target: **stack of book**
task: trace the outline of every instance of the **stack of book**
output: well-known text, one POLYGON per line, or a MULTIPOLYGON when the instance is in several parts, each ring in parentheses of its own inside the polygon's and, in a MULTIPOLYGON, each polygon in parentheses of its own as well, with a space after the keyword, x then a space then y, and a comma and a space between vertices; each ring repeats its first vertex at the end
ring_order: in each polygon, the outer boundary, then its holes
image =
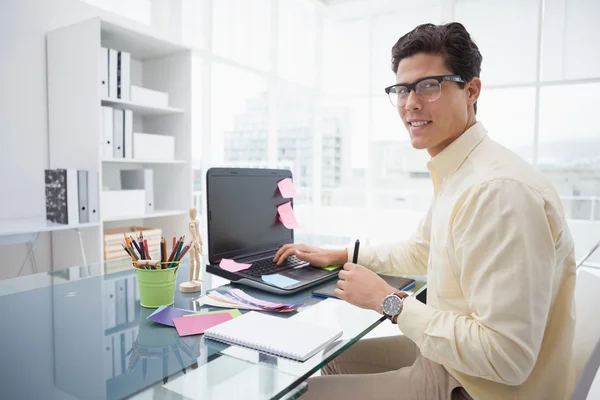
MULTIPOLYGON (((123 234, 132 235, 136 236, 140 231, 143 232, 143 236, 147 239, 150 253, 160 253, 160 243, 162 235, 162 229, 152 229, 140 227, 128 227, 126 228, 122 228, 106 230, 104 232, 104 260, 112 260, 125 258, 129 258, 123 250, 123 248, 121 244, 123 240, 123 234)), ((131 268, 131 263, 128 263, 128 267, 131 268)))

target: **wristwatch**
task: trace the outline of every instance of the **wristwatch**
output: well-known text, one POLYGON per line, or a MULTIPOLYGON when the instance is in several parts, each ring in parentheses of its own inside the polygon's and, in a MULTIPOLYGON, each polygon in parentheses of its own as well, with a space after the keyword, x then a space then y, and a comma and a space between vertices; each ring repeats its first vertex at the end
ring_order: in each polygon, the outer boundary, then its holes
POLYGON ((384 315, 391 320, 391 322, 395 324, 397 323, 397 319, 403 308, 403 302, 404 298, 408 297, 408 294, 403 292, 395 292, 385 297, 382 304, 382 310, 384 315))

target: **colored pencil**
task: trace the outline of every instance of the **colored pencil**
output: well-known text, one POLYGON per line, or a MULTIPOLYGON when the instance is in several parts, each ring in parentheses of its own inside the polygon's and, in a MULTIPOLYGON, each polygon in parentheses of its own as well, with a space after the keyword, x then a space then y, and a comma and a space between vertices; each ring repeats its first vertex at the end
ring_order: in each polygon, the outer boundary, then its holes
POLYGON ((160 245, 160 257, 161 267, 164 268, 164 248, 163 246, 164 238, 161 238, 160 245))
POLYGON ((148 244, 147 239, 144 239, 143 241, 146 255, 148 260, 151 260, 148 244))
POLYGON ((186 254, 189 250, 191 247, 191 241, 183 250, 179 257, 178 257, 177 261, 181 261, 186 254))

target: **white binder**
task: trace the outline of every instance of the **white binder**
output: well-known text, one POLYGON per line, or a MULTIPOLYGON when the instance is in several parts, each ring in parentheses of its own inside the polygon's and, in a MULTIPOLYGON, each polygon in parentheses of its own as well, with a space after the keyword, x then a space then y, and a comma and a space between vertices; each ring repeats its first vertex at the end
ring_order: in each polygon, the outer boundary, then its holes
POLYGON ((133 159, 133 112, 130 110, 125 110, 124 113, 124 158, 129 159, 133 159))
POLYGON ((130 53, 121 51, 119 54, 118 77, 118 98, 124 100, 130 100, 130 91, 131 81, 130 77, 131 61, 131 57, 130 53))
POLYGON ((78 202, 79 206, 78 210, 79 214, 79 223, 89 223, 88 197, 88 172, 84 170, 78 170, 78 202))
POLYGON ((124 111, 120 109, 114 109, 113 120, 113 158, 124 158, 124 111))
POLYGON ((110 159, 114 158, 113 141, 113 119, 114 121, 113 109, 110 107, 102 106, 102 153, 104 159, 110 159))
POLYGON ((108 73, 109 79, 109 94, 108 98, 117 99, 118 87, 118 51, 113 49, 109 49, 109 69, 108 73))
POLYGON ((123 350, 124 344, 121 332, 113 335, 113 361, 114 375, 115 377, 120 376, 123 372, 123 350))
POLYGON ((127 322, 135 322, 135 289, 133 276, 126 278, 127 284, 127 292, 126 296, 127 306, 127 322))
POLYGON ((123 190, 138 190, 142 189, 145 190, 146 198, 145 210, 147 214, 154 212, 155 208, 154 204, 153 173, 153 169, 138 169, 134 170, 120 170, 121 178, 121 186, 123 190))
POLYGON ((79 198, 78 187, 78 171, 75 169, 67 169, 66 171, 67 181, 67 213, 68 217, 67 218, 68 224, 75 224, 79 223, 79 203, 78 196, 79 198))
POLYGON ((116 326, 116 295, 115 290, 116 286, 114 280, 108 280, 104 281, 105 293, 105 299, 104 303, 106 308, 105 309, 105 329, 110 329, 116 326))
POLYGON ((101 98, 109 98, 109 76, 108 72, 109 68, 109 50, 106 48, 100 48, 99 59, 100 80, 101 92, 101 98))
POLYGON ((99 173, 97 172, 89 171, 87 183, 88 187, 88 214, 90 223, 99 222, 99 173))
POLYGON ((104 375, 105 379, 111 379, 113 376, 113 336, 105 336, 104 339, 103 357, 104 367, 104 375))

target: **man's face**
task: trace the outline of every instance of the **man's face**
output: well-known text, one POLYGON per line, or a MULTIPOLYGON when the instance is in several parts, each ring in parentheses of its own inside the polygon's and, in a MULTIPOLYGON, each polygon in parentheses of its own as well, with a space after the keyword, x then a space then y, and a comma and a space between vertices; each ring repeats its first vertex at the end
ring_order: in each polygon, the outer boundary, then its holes
MULTIPOLYGON (((424 101, 418 97, 415 91, 411 91, 405 105, 398 107, 398 111, 410 135, 412 146, 417 149, 427 149, 430 155, 434 157, 457 138, 469 127, 475 123, 475 117, 471 106, 476 100, 479 95, 480 83, 479 78, 475 78, 462 88, 455 82, 445 81, 441 82, 441 96, 433 102, 424 101)), ((398 83, 412 83, 424 77, 430 76, 453 75, 446 67, 442 55, 417 54, 413 56, 402 59, 399 64, 396 78, 398 83)))

